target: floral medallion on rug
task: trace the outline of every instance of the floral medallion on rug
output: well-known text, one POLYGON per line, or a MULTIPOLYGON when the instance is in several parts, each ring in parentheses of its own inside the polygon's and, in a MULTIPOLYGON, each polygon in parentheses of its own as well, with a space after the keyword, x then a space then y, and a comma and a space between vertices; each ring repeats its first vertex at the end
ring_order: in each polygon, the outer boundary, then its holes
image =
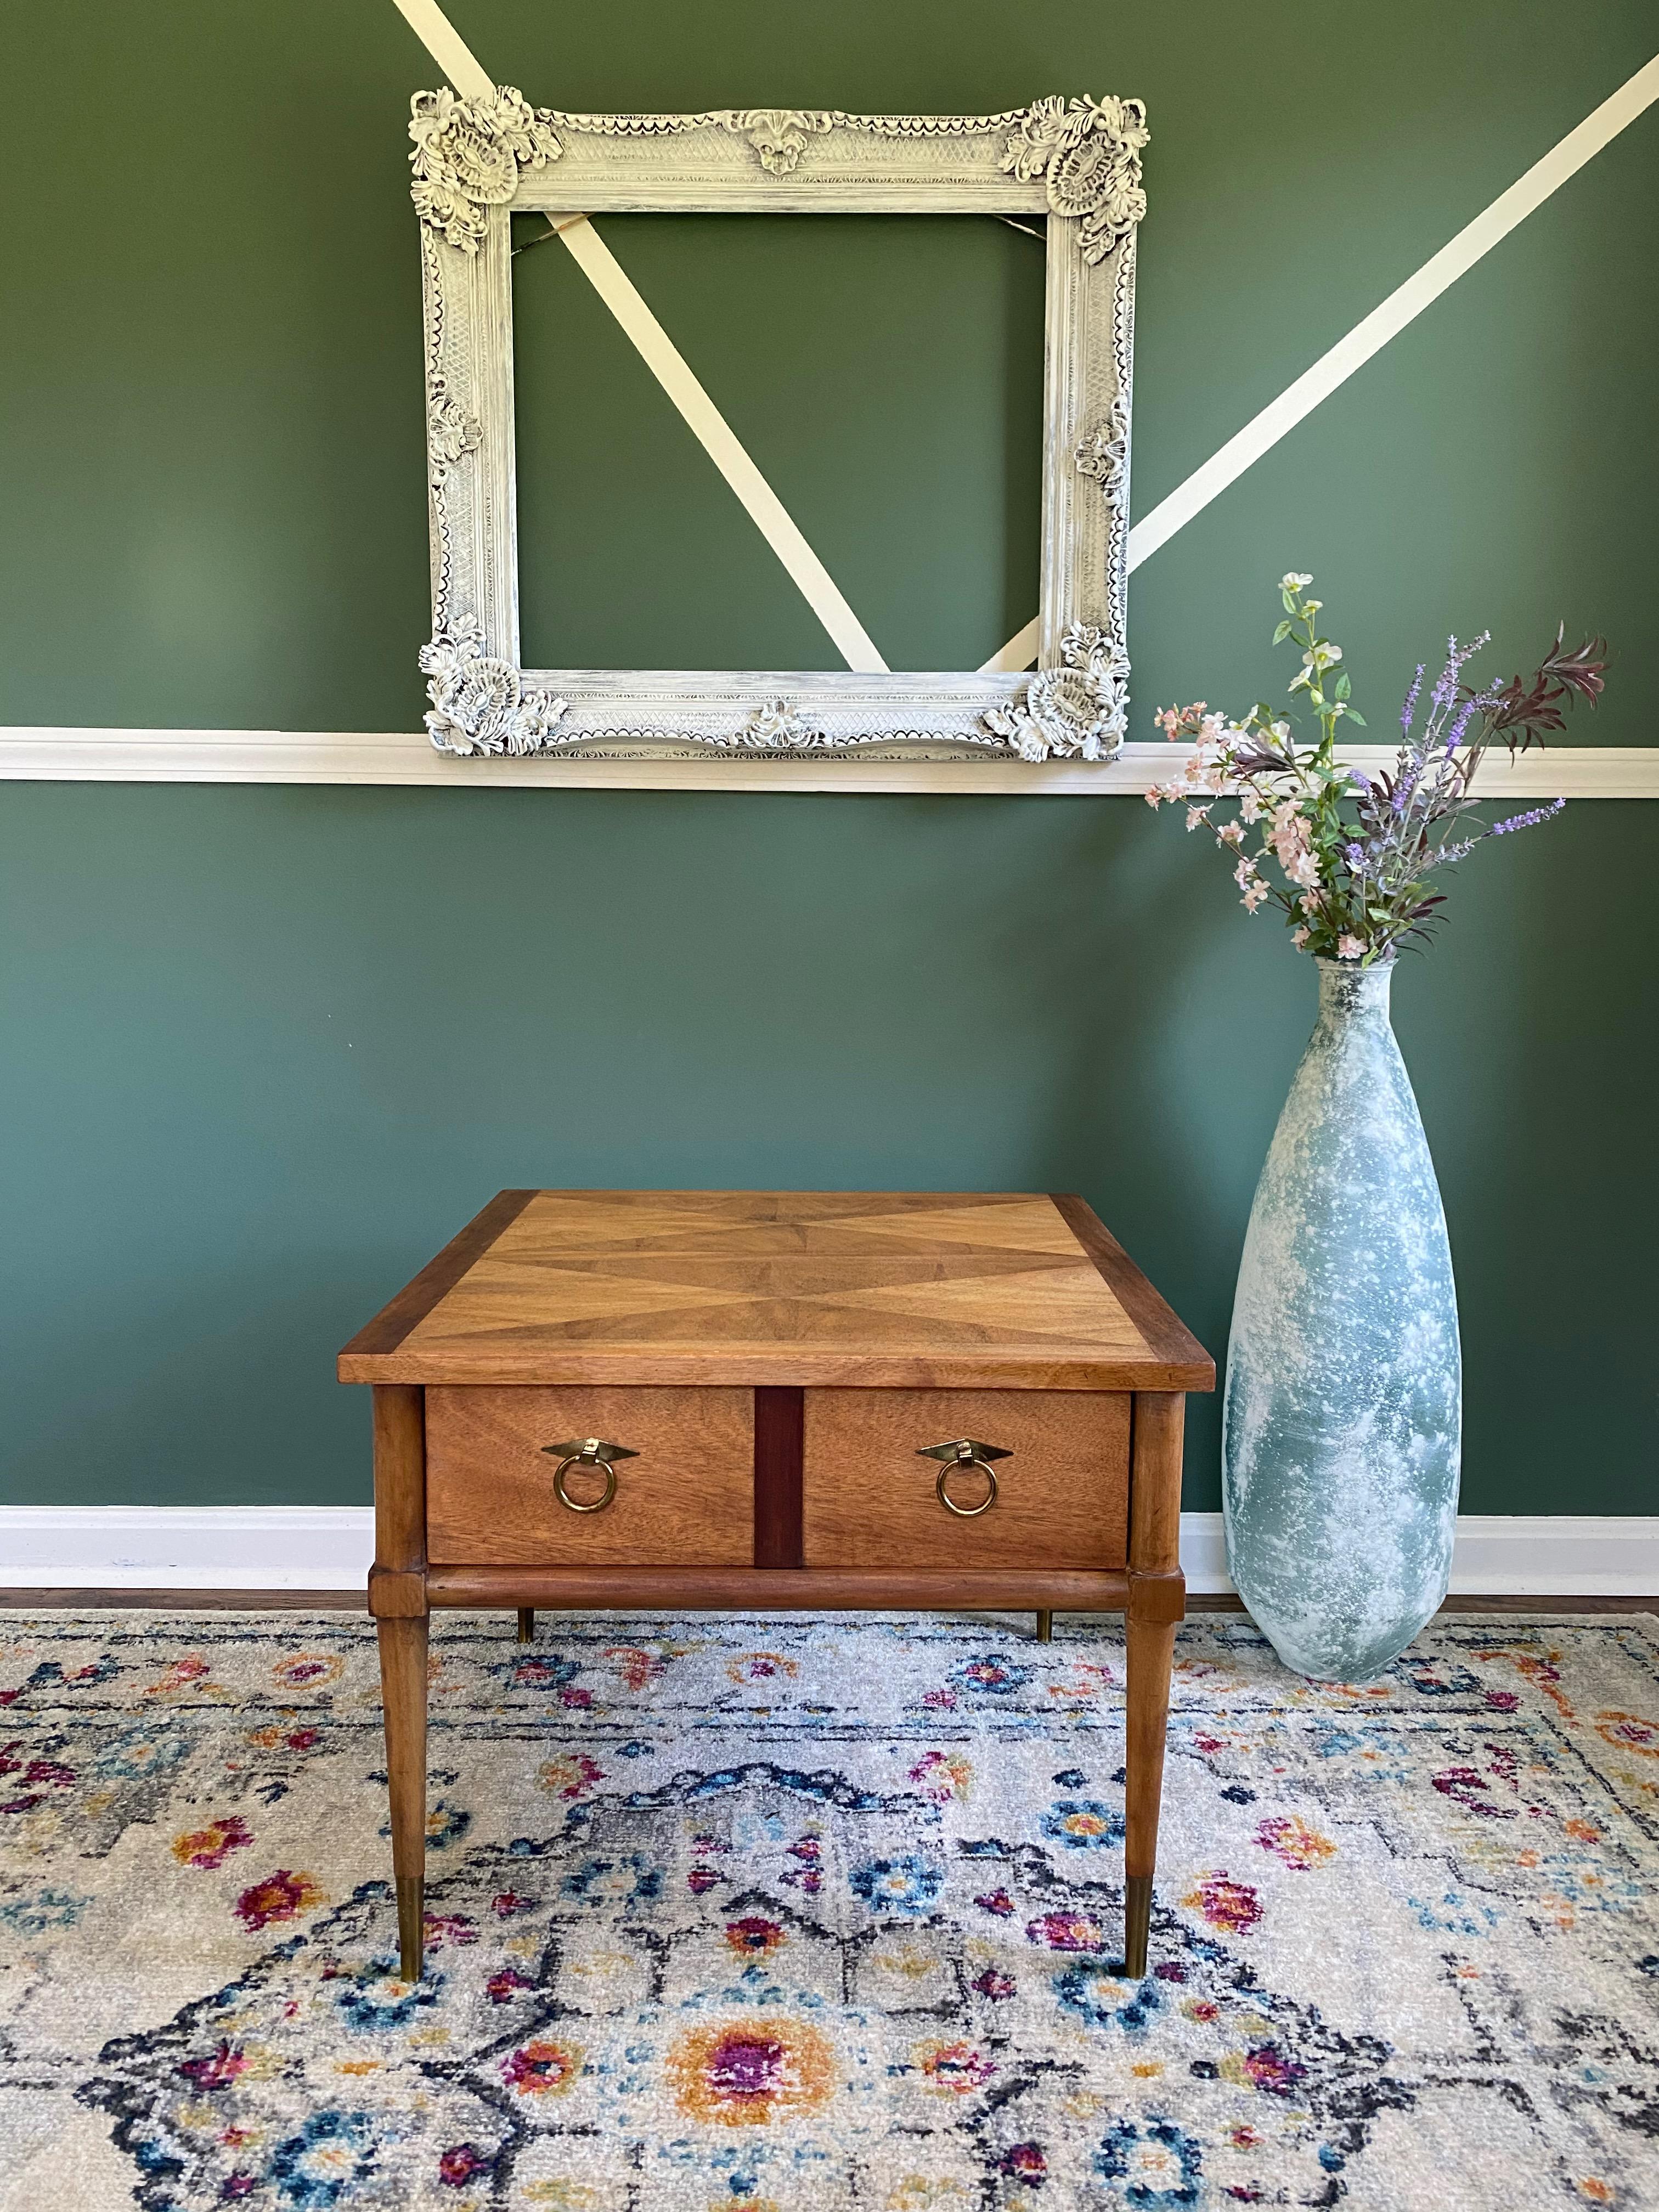
POLYGON ((1376 1686, 1316 1688, 1285 1673, 1248 1623, 1212 1615, 1182 1631, 1150 1974, 1121 1978, 1122 1667, 1117 1624, 1062 1618, 1048 1646, 1012 1619, 550 1617, 521 1648, 507 1614, 434 1621, 427 1978, 398 1979, 373 1630, 349 1615, 0 1615, 0 2204, 22 2211, 523 2212, 1126 2212, 1267 2203, 1416 2212, 1565 2205, 1659 2207, 1659 1649, 1649 1619, 1442 1622, 1376 1686))

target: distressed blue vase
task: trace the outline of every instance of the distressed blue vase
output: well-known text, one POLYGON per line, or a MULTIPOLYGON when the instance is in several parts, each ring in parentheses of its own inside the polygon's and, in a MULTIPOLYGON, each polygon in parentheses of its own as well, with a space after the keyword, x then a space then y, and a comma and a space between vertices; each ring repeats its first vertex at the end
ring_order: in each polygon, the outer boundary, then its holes
POLYGON ((1461 1451, 1461 1354, 1454 1280, 1442 1201, 1415 1097, 1389 1019, 1392 963, 1364 968, 1319 960, 1319 1017, 1280 1116, 1251 1209, 1230 1337, 1224 1411, 1224 1507, 1231 1574, 1249 1612, 1287 1666, 1312 1678, 1361 1684, 1378 1676, 1435 1613, 1449 1587, 1461 1451))

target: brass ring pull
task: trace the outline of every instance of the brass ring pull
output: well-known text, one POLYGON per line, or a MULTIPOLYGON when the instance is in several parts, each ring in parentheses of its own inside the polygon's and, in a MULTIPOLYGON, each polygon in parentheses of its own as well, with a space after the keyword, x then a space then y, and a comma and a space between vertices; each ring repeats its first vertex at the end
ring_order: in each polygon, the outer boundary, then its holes
POLYGON ((605 1510, 615 1498, 617 1486, 614 1462, 638 1455, 630 1449, 592 1437, 544 1446, 542 1451, 558 1459, 554 1478, 554 1491, 560 1503, 573 1512, 586 1514, 605 1510), (572 1496, 566 1485, 567 1472, 578 1464, 603 1472, 604 1488, 599 1498, 586 1503, 572 1496))
POLYGON ((919 1449, 918 1455, 935 1458, 943 1462, 936 1480, 936 1495, 941 1505, 957 1518, 974 1518, 986 1513, 996 1504, 999 1493, 998 1480, 990 1462, 1012 1456, 1011 1449, 999 1447, 969 1437, 919 1449), (976 1468, 984 1475, 988 1492, 981 1503, 972 1505, 959 1504, 949 1494, 948 1485, 952 1474, 969 1468, 976 1468))
POLYGON ((939 1502, 947 1510, 959 1517, 976 1517, 988 1510, 998 1501, 998 1484, 995 1474, 989 1463, 972 1454, 964 1454, 940 1468, 936 1483, 936 1494, 939 1502), (970 1467, 978 1468, 984 1475, 988 1486, 987 1494, 981 1504, 971 1506, 963 1506, 955 1502, 948 1493, 947 1486, 952 1475, 958 1471, 970 1467))
POLYGON ((615 1468, 607 1462, 590 1457, 584 1452, 567 1455, 559 1462, 554 1478, 555 1494, 562 1504, 575 1513, 590 1513, 603 1510, 613 1501, 617 1488, 615 1468), (566 1471, 577 1464, 602 1469, 605 1478, 605 1486, 599 1498, 585 1504, 573 1497, 565 1486, 566 1471))

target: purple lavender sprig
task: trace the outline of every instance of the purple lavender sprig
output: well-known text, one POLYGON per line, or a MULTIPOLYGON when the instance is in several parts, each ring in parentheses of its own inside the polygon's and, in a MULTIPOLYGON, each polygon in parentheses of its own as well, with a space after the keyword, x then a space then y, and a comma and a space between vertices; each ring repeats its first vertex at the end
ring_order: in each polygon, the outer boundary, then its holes
POLYGON ((1565 801, 1525 811, 1489 826, 1470 818, 1474 806, 1472 781, 1495 732, 1530 710, 1538 720, 1540 696, 1546 716, 1571 694, 1594 697, 1600 686, 1599 640, 1576 655, 1561 655, 1559 634, 1554 654, 1571 675, 1476 687, 1463 682, 1463 668, 1487 640, 1485 634, 1466 647, 1449 639, 1446 663, 1431 693, 1429 710, 1420 728, 1414 727, 1423 672, 1415 674, 1402 708, 1401 726, 1407 740, 1397 754, 1395 772, 1358 797, 1356 811, 1366 836, 1364 870, 1354 866, 1350 847, 1343 854, 1356 882, 1369 872, 1371 886, 1364 902, 1368 927, 1353 932, 1365 939, 1370 957, 1427 932, 1441 899, 1429 890, 1432 873, 1462 860, 1486 836, 1509 834, 1553 817, 1565 801))
POLYGON ((1525 811, 1491 825, 1486 834, 1495 836, 1511 833, 1516 830, 1540 823, 1559 813, 1567 803, 1564 797, 1559 797, 1547 805, 1525 811))
POLYGON ((1419 664, 1403 703, 1400 720, 1402 733, 1409 737, 1425 671, 1425 664, 1419 664))

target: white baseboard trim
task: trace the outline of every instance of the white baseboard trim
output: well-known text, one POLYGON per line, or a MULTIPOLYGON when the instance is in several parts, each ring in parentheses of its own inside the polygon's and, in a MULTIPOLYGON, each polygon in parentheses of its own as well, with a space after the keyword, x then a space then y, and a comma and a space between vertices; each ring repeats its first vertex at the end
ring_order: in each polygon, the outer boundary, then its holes
MULTIPOLYGON (((48 1588, 342 1590, 362 1585, 374 1553, 374 1517, 370 1507, 66 1508, 0 1506, 0 1588, 48 1588)), ((1459 1518, 1451 1586, 1454 1595, 1659 1595, 1659 1515, 1652 1516, 1463 1516, 1459 1518)), ((1182 1515, 1181 1558, 1194 1593, 1230 1591, 1220 1514, 1189 1513, 1182 1515)))
POLYGON ((0 1507, 0 1587, 60 1587, 122 1589, 161 1588, 341 1590, 364 1585, 375 1547, 372 1507, 64 1508, 0 1507))
POLYGON ((1451 1584, 1454 1594, 1529 1594, 1644 1595, 1659 1595, 1659 1516, 1469 1516, 1459 1517, 1451 1584))
POLYGON ((1189 1591, 1197 1594, 1230 1593, 1234 1586, 1229 1576, 1222 1516, 1219 1512, 1182 1513, 1181 1521, 1180 1554, 1189 1591))
MULTIPOLYGON (((1659 1594, 1659 1516, 1462 1516, 1457 1521, 1450 1588, 1453 1595, 1589 1595, 1637 1596, 1659 1594)), ((1181 1553, 1189 1589, 1198 1593, 1224 1593, 1231 1589, 1220 1513, 1187 1513, 1182 1516, 1181 1553)))

